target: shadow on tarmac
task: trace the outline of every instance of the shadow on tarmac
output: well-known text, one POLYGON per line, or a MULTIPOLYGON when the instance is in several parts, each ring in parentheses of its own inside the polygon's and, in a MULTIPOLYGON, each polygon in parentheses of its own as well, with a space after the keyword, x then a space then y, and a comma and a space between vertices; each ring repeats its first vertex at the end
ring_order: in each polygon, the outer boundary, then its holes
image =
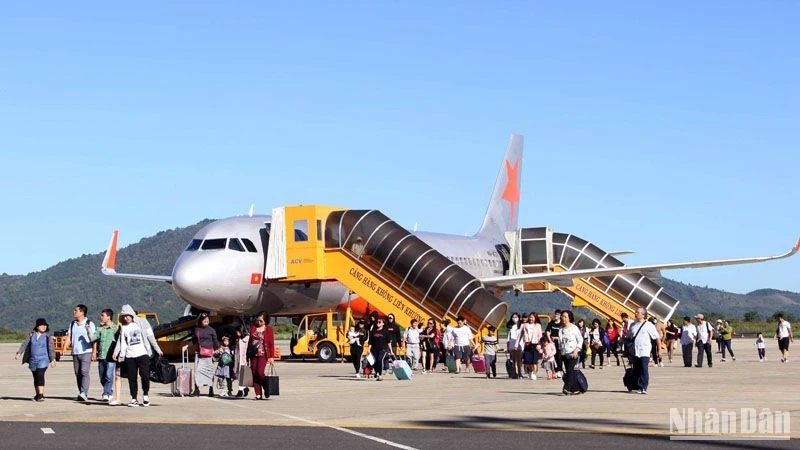
MULTIPOLYGON (((408 422, 416 426, 452 429, 453 428, 468 430, 495 431, 495 427, 488 427, 484 424, 498 424, 524 431, 525 428, 531 428, 541 432, 556 431, 576 431, 576 418, 557 418, 527 419, 505 418, 474 415, 460 418, 456 420, 421 420, 408 422)), ((582 427, 594 425, 599 427, 620 429, 620 433, 609 433, 586 431, 586 433, 604 435, 618 435, 637 440, 660 441, 660 442, 669 441, 669 435, 648 433, 636 434, 636 430, 652 430, 647 424, 636 423, 613 419, 586 417, 581 417, 579 420, 582 427)), ((676 445, 729 448, 766 449, 785 448, 788 441, 770 442, 766 441, 674 441, 676 445)))

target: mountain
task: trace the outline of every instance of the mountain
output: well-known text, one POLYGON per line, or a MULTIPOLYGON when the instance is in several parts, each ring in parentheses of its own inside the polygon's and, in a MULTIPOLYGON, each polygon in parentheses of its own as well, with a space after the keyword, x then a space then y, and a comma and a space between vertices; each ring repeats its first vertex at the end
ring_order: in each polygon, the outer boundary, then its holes
MULTIPOLYGON (((186 304, 176 296, 171 287, 164 283, 109 278, 100 273, 104 253, 81 256, 61 262, 45 270, 24 275, 0 275, 0 327, 16 330, 30 330, 38 317, 45 317, 53 330, 66 328, 72 319, 71 311, 76 304, 84 303, 89 308, 89 317, 95 321, 100 310, 109 307, 117 313, 123 304, 130 303, 136 310, 157 312, 162 321, 174 319, 182 313, 186 304)), ((212 220, 206 219, 192 226, 164 231, 119 250, 116 269, 120 272, 127 272, 151 274, 170 274, 175 260, 198 230, 212 220)))
MULTIPOLYGON (((114 279, 101 275, 100 270, 103 253, 77 257, 57 264, 45 270, 24 275, 0 275, 0 327, 15 330, 30 330, 38 317, 45 317, 55 330, 67 327, 71 319, 71 311, 74 305, 81 303, 88 305, 90 317, 94 319, 102 308, 110 308, 118 312, 122 304, 129 303, 139 311, 156 311, 162 321, 172 320, 183 312, 185 306, 168 284, 133 280, 114 279)), ((664 278, 656 281, 681 302, 678 309, 678 316, 693 315, 698 312, 715 313, 728 317, 741 318, 746 312, 755 311, 763 318, 767 318, 777 311, 784 311, 796 316, 800 315, 800 294, 772 289, 761 289, 745 294, 737 294, 711 288, 694 286, 664 278)), ((212 220, 207 219, 191 226, 164 231, 119 250, 117 260, 117 271, 122 272, 153 274, 170 274, 175 260, 198 230, 212 220)), ((570 300, 560 293, 538 294, 506 295, 505 300, 509 302, 511 311, 528 312, 548 312, 569 307, 570 300)))

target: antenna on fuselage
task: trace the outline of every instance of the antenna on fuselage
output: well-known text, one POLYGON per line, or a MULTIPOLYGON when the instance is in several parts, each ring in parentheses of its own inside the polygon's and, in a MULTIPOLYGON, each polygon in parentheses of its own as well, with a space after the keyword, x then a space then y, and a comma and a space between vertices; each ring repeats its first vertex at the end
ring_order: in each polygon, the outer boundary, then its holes
POLYGON ((413 232, 416 232, 418 229, 418 222, 415 222, 413 229, 413 232))
POLYGON ((253 216, 254 210, 254 204, 251 204, 249 209, 248 216, 251 217, 253 216))

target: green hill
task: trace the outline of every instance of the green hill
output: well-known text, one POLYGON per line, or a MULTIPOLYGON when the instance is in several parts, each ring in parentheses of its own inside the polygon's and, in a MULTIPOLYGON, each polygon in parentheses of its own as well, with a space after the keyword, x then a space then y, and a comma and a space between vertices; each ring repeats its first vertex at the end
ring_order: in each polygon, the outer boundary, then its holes
MULTIPOLYGON (((81 303, 88 305, 90 318, 95 319, 100 310, 109 307, 118 313, 122 304, 129 303, 135 308, 142 311, 156 311, 163 319, 173 319, 182 313, 185 305, 168 284, 133 280, 112 279, 101 274, 100 269, 104 254, 84 255, 61 262, 45 270, 22 276, 0 275, 0 327, 15 330, 31 329, 37 317, 45 317, 54 330, 66 328, 72 319, 71 312, 74 305, 81 303)), ((117 258, 117 271, 149 274, 170 274, 176 258, 199 229, 211 220, 205 220, 192 226, 164 231, 119 250, 117 258)))
MULTIPOLYGON (((169 285, 162 283, 116 279, 103 276, 99 271, 104 254, 92 254, 70 259, 42 271, 24 275, 0 275, 0 327, 12 330, 29 330, 37 317, 47 317, 52 329, 66 328, 71 318, 71 309, 75 304, 84 303, 90 308, 90 317, 95 318, 100 309, 109 307, 118 312, 123 303, 129 303, 140 311, 156 311, 163 321, 173 319, 182 313, 186 304, 177 297, 169 285)), ((667 279, 658 280, 668 292, 681 301, 678 312, 679 316, 701 312, 741 319, 745 313, 755 311, 763 318, 767 318, 777 311, 784 311, 800 317, 800 294, 772 289, 761 289, 745 294, 737 294, 711 288, 694 286, 667 279)), ((175 260, 197 231, 211 221, 207 219, 187 227, 164 231, 119 250, 117 260, 117 271, 150 274, 170 274, 175 260)), ((563 294, 545 294, 507 295, 506 299, 511 305, 511 311, 545 312, 568 307, 571 302, 563 294)))

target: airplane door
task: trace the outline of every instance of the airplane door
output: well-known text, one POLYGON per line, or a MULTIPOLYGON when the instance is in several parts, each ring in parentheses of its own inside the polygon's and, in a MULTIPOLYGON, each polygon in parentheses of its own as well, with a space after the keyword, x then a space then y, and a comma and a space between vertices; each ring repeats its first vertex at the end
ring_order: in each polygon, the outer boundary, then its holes
POLYGON ((271 227, 271 223, 265 223, 265 228, 259 229, 259 233, 262 245, 263 251, 264 262, 263 267, 262 279, 266 281, 267 280, 266 273, 266 265, 269 249, 269 238, 271 227))

